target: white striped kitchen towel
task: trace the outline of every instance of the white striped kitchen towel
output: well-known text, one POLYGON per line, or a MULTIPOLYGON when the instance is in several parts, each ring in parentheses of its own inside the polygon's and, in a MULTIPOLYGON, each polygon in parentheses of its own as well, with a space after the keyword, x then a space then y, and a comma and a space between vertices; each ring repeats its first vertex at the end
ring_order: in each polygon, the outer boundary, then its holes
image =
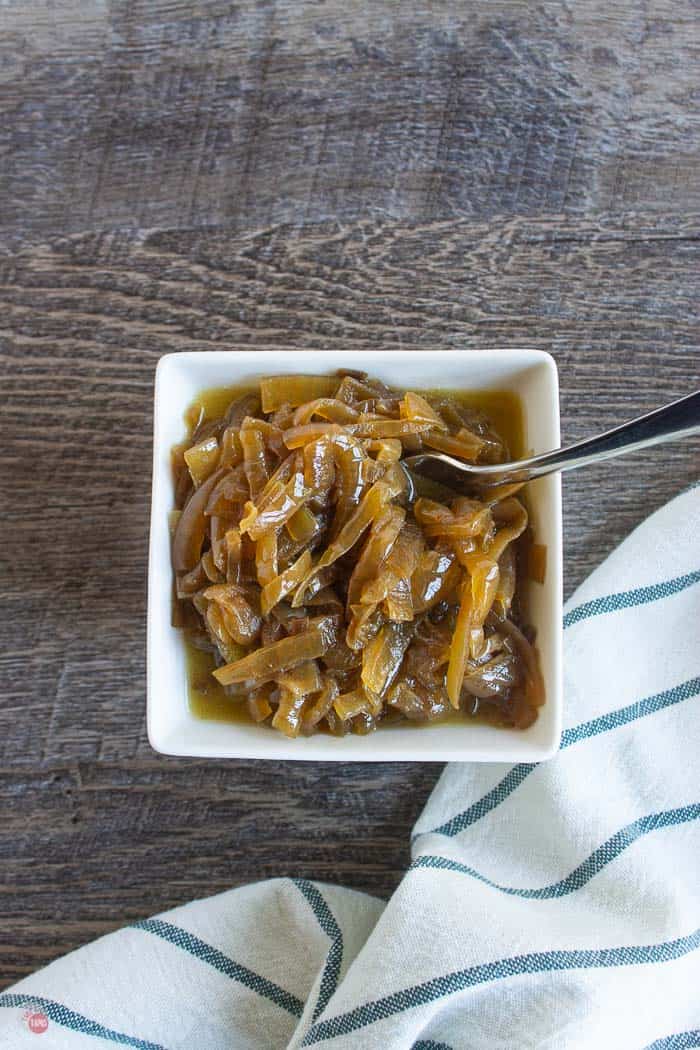
POLYGON ((679 496, 635 531, 574 595, 565 615, 565 729, 558 757, 541 765, 447 767, 414 831, 411 867, 388 904, 349 890, 293 878, 264 882, 205 899, 109 935, 57 961, 0 995, 0 1047, 16 1050, 37 1045, 84 1050, 109 1043, 149 1050, 205 1050, 320 1047, 395 1050, 580 1050, 673 1050, 700 1045, 700 542, 700 487, 679 496))

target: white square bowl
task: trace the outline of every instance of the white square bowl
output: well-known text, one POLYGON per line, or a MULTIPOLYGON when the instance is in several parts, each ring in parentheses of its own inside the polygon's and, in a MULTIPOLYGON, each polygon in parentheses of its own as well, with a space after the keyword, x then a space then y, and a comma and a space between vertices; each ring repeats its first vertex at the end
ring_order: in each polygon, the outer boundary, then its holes
POLYGON ((540 479, 529 486, 528 502, 535 539, 548 548, 545 584, 528 583, 527 616, 535 628, 547 698, 536 722, 524 732, 471 722, 384 728, 370 735, 339 738, 324 734, 291 740, 263 725, 207 721, 195 717, 189 708, 184 646, 180 631, 171 626, 171 573, 168 517, 174 498, 169 449, 185 436, 183 413, 196 396, 207 388, 252 382, 267 374, 330 373, 340 368, 359 368, 398 388, 429 389, 497 390, 518 393, 523 407, 525 448, 539 454, 560 444, 558 379, 555 361, 545 352, 523 349, 471 351, 380 351, 371 354, 348 351, 285 351, 277 353, 254 351, 185 352, 163 356, 158 363, 155 383, 154 450, 150 542, 147 632, 147 721, 149 741, 155 750, 168 755, 224 758, 295 759, 325 761, 426 761, 533 762, 551 757, 559 747, 562 703, 562 553, 561 486, 559 474, 540 479))

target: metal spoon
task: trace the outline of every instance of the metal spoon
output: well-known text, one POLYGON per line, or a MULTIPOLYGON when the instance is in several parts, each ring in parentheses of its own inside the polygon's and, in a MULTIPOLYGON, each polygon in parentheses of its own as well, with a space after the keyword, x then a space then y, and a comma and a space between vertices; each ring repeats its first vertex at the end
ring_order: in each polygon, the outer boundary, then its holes
POLYGON ((696 392, 594 437, 520 461, 491 465, 481 465, 466 463, 441 452, 424 452, 401 460, 412 487, 413 483, 410 473, 419 474, 455 490, 482 491, 496 485, 507 484, 520 484, 556 471, 572 469, 666 441, 700 432, 700 390, 696 392))

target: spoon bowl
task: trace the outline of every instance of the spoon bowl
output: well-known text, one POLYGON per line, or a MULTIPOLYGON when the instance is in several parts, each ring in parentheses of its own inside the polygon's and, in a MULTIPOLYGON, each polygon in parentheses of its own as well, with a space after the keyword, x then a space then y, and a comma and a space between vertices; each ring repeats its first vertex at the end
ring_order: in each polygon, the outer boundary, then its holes
POLYGON ((529 480, 559 471, 570 470, 632 451, 700 432, 700 390, 594 437, 529 458, 509 463, 481 465, 462 461, 442 452, 421 452, 400 461, 409 480, 409 500, 415 498, 415 483, 411 475, 418 474, 455 491, 462 491, 473 494, 488 492, 498 486, 520 486, 529 480))

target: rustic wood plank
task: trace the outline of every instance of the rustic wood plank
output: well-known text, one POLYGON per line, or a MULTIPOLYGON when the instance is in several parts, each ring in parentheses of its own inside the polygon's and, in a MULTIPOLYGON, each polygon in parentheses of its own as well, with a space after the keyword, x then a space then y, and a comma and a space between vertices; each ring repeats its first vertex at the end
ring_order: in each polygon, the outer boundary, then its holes
MULTIPOLYGON (((5 803, 0 841, 2 935, 0 942, 2 986, 86 941, 151 913, 249 881, 292 874, 347 885, 387 897, 409 860, 409 834, 439 770, 439 766, 402 764, 388 772, 375 765, 356 765, 341 772, 332 764, 286 763, 275 767, 273 784, 269 767, 263 762, 204 763, 161 759, 152 755, 135 762, 34 763, 0 773, 5 803), (358 866, 358 845, 363 856, 358 866)), ((144 699, 140 696, 133 702, 120 701, 138 733, 144 699)))
MULTIPOLYGON (((653 7, 612 0, 573 5, 499 0, 479 5, 434 0, 430 5, 263 0, 232 5, 221 0, 55 0, 4 6, 0 51, 0 462, 4 499, 0 525, 0 784, 4 804, 0 833, 0 986, 121 923, 255 878, 291 874, 322 878, 387 896, 407 864, 409 830, 440 770, 436 765, 355 766, 280 764, 273 782, 264 762, 210 763, 160 759, 148 749, 144 726, 144 625, 152 380, 157 358, 167 350, 252 347, 271 357, 287 348, 439 348, 529 345, 553 351, 560 369, 564 436, 576 438, 686 392, 699 378, 700 114, 695 103, 700 63, 700 25, 694 0, 658 0, 653 7)), ((698 442, 687 442, 574 475, 565 484, 567 593, 638 521, 698 475, 698 442)))
POLYGON ((357 6, 341 0, 263 0, 232 5, 214 0, 132 0, 116 4, 97 0, 9 5, 0 53, 0 156, 5 173, 0 222, 6 244, 87 229, 225 224, 240 232, 274 224, 373 217, 417 221, 441 217, 564 212, 575 215, 636 208, 659 211, 700 207, 697 84, 700 32, 694 0, 656 0, 653 10, 621 0, 533 5, 514 0, 475 4, 436 0, 422 7, 391 0, 357 6))

